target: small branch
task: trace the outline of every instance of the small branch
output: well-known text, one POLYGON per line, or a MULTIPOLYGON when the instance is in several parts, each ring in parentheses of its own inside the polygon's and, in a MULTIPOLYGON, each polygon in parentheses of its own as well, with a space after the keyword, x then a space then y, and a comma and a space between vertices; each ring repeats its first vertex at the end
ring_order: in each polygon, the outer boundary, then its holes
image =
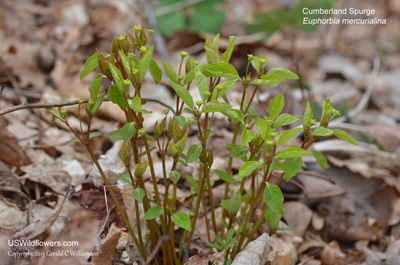
MULTIPOLYGON (((67 106, 76 105, 80 104, 77 102, 80 100, 73 100, 69 101, 56 103, 40 103, 26 104, 26 103, 15 106, 2 110, 0 110, 0 116, 13 112, 24 109, 48 108, 60 107, 67 106)), ((175 114, 175 110, 173 108, 161 101, 154 99, 142 98, 145 100, 149 102, 153 102, 161 105, 169 109, 175 114)), ((84 100, 83 104, 84 103, 88 103, 88 100, 84 100)), ((108 99, 104 99, 104 101, 111 101, 108 99)))
POLYGON ((206 1, 204 0, 190 0, 186 1, 182 1, 172 4, 161 7, 158 8, 154 10, 154 15, 157 17, 165 15, 179 10, 183 9, 201 2, 206 1))
POLYGON ((356 107, 345 115, 336 119, 331 122, 330 121, 330 125, 337 125, 355 117, 356 116, 362 111, 368 102, 370 98, 375 85, 375 82, 379 72, 380 64, 380 59, 379 57, 375 57, 372 71, 371 76, 372 74, 372 81, 370 81, 366 90, 361 100, 356 107))
POLYGON ((144 264, 150 264, 151 260, 152 261, 156 254, 159 250, 163 243, 169 240, 170 238, 170 236, 168 235, 163 235, 159 240, 153 251, 147 258, 147 262, 144 264))

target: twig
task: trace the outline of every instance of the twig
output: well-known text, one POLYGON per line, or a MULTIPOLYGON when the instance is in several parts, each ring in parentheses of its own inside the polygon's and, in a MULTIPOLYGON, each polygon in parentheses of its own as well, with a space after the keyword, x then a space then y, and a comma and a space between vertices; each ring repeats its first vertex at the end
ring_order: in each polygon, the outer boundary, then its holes
POLYGON ((380 59, 377 55, 377 57, 375 57, 374 62, 372 73, 372 79, 369 83, 366 91, 363 96, 363 97, 356 107, 345 115, 332 121, 329 125, 336 125, 344 122, 347 120, 351 119, 360 113, 364 108, 368 102, 369 100, 375 85, 375 81, 378 75, 380 66, 380 59))
MULTIPOLYGON (((336 119, 332 120, 329 124, 329 126, 336 127, 340 124, 346 122, 344 121, 350 120, 359 114, 364 108, 368 102, 369 100, 375 85, 375 81, 379 72, 380 64, 380 59, 379 57, 375 57, 372 72, 372 80, 369 84, 366 91, 363 96, 363 97, 360 101, 356 107, 346 114, 336 119)), ((296 137, 298 137, 303 134, 301 132, 296 135, 296 137)), ((302 128, 302 124, 298 126, 294 128, 302 128)), ((314 129, 318 126, 316 125, 311 127, 313 128, 314 129)))
POLYGON ((170 239, 170 236, 168 235, 163 235, 158 241, 154 249, 151 254, 147 257, 147 262, 145 263, 146 265, 150 264, 151 260, 152 261, 156 254, 157 253, 164 242, 170 239))
MULTIPOLYGON (((13 112, 24 109, 48 108, 61 107, 66 106, 77 105, 79 104, 78 100, 74 100, 70 101, 55 103, 40 103, 26 104, 26 103, 15 106, 2 110, 0 110, 0 116, 13 112)), ((169 109, 175 114, 175 110, 173 108, 161 101, 154 99, 142 98, 145 100, 149 102, 154 102, 159 104, 169 109)), ((83 103, 87 103, 89 101, 85 99, 83 103)), ((111 101, 108 99, 104 99, 104 101, 111 101)))
POLYGON ((171 13, 185 8, 196 4, 202 2, 206 0, 189 0, 187 1, 181 1, 168 5, 161 7, 158 8, 154 10, 154 15, 157 17, 171 13))
POLYGON ((168 52, 166 47, 165 40, 162 35, 158 28, 156 20, 156 16, 154 12, 153 13, 153 8, 150 6, 149 1, 145 0, 139 0, 143 7, 145 15, 146 18, 150 28, 154 29, 155 31, 153 36, 155 43, 156 48, 159 53, 164 61, 168 61, 168 52))
POLYGON ((185 265, 189 265, 189 254, 187 249, 185 245, 182 245, 181 247, 185 256, 185 265))

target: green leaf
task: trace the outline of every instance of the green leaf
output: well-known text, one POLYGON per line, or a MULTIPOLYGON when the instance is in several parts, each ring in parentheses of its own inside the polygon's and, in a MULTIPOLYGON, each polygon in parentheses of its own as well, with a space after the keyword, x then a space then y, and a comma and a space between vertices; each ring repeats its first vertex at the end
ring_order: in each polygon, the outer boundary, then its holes
POLYGON ((279 94, 273 98, 269 107, 269 114, 271 119, 275 120, 276 117, 280 114, 283 109, 285 105, 284 95, 281 93, 279 94))
POLYGON ((199 189, 198 188, 198 184, 196 180, 191 176, 187 174, 185 174, 186 178, 186 179, 191 187, 195 190, 199 189))
POLYGON ((251 84, 260 85, 266 85, 264 86, 273 85, 279 83, 284 82, 284 80, 277 76, 273 75, 264 75, 260 77, 262 78, 260 79, 256 79, 251 82, 251 84))
POLYGON ((184 80, 184 85, 185 85, 191 82, 195 79, 195 72, 193 68, 189 73, 188 72, 184 80))
POLYGON ((149 68, 151 61, 152 56, 154 48, 154 46, 151 46, 144 54, 141 58, 139 62, 139 81, 142 82, 146 73, 149 68))
POLYGON ((286 159, 284 165, 284 169, 285 179, 287 182, 293 177, 301 170, 303 161, 301 157, 292 157, 286 159))
POLYGON ((324 170, 326 170, 328 165, 327 162, 327 161, 323 154, 322 155, 319 151, 313 150, 311 152, 312 154, 319 164, 324 170))
POLYGON ((203 74, 207 77, 213 77, 217 76, 218 77, 222 77, 230 79, 239 79, 240 77, 235 68, 231 64, 224 62, 219 62, 214 64, 204 65, 200 67, 199 67, 203 74))
POLYGON ((149 220, 155 219, 156 218, 162 215, 164 212, 163 208, 160 206, 154 206, 147 211, 144 216, 144 219, 149 220))
POLYGON ((296 122, 300 120, 300 118, 296 116, 291 115, 286 113, 279 115, 276 119, 274 123, 274 128, 280 127, 281 126, 285 126, 296 122))
POLYGON ((329 98, 325 100, 323 107, 321 118, 321 122, 328 117, 331 112, 332 108, 332 106, 329 98))
POLYGON ((140 97, 134 97, 132 100, 128 99, 128 104, 131 109, 137 112, 142 112, 141 99, 140 97))
POLYGON ((223 251, 224 249, 224 247, 223 246, 208 242, 207 245, 213 248, 223 251))
POLYGON ((192 97, 188 91, 188 90, 171 80, 169 82, 179 97, 184 101, 186 105, 192 109, 194 108, 194 102, 192 97))
POLYGON ((263 165, 263 162, 259 161, 249 161, 245 163, 239 170, 238 176, 238 180, 240 180, 244 178, 255 170, 263 165))
POLYGON ((155 83, 157 84, 161 81, 162 77, 162 72, 160 68, 156 62, 155 60, 151 59, 150 66, 149 65, 149 70, 152 76, 155 83))
POLYGON ((221 170, 217 169, 211 171, 218 176, 218 177, 227 182, 233 184, 238 184, 238 181, 236 180, 225 172, 221 170))
POLYGON ((108 93, 108 97, 113 103, 118 105, 122 110, 125 110, 127 106, 127 103, 125 98, 121 91, 113 84, 112 84, 109 89, 108 93))
POLYGON ((134 188, 133 194, 132 194, 135 199, 140 203, 144 202, 143 201, 143 197, 144 199, 145 194, 144 190, 141 188, 136 188, 135 190, 134 188))
POLYGON ((251 64, 257 72, 259 72, 260 66, 260 58, 258 56, 254 56, 253 59, 252 61, 251 59, 251 64))
POLYGON ((218 58, 218 53, 217 53, 213 50, 208 47, 204 46, 204 48, 206 52, 207 63, 212 64, 216 63, 218 58))
POLYGON ((186 167, 189 165, 184 162, 185 161, 180 160, 177 162, 177 167, 186 167))
POLYGON ((232 80, 231 80, 220 83, 219 86, 223 87, 219 89, 215 88, 214 89, 212 96, 212 101, 216 100, 219 97, 224 95, 235 85, 238 80, 236 79, 232 80))
POLYGON ((232 239, 235 232, 235 231, 232 227, 227 233, 225 241, 228 243, 231 242, 232 239))
POLYGON ((281 218, 281 215, 278 214, 273 211, 269 208, 268 208, 264 216, 264 217, 266 220, 269 228, 273 231, 274 231, 278 230, 279 222, 281 218))
POLYGON ((203 101, 207 100, 206 99, 205 93, 209 90, 209 86, 207 82, 207 78, 203 75, 199 69, 199 68, 196 67, 194 70, 195 72, 195 76, 199 93, 203 101))
POLYGON ((235 43, 236 38, 235 36, 231 36, 230 39, 230 43, 227 49, 221 56, 221 60, 227 63, 229 63, 229 61, 231 57, 233 51, 234 45, 234 41, 235 43))
POLYGON ((119 49, 119 55, 121 60, 126 73, 127 73, 128 77, 132 76, 131 75, 131 66, 128 58, 121 49, 120 51, 119 49))
POLYGON ((144 161, 143 163, 136 165, 135 164, 135 168, 134 173, 135 177, 139 177, 143 176, 143 175, 147 168, 149 163, 147 162, 149 161, 144 161))
POLYGON ((131 184, 132 182, 132 180, 131 180, 129 172, 126 172, 122 173, 119 175, 121 180, 126 183, 131 184))
POLYGON ((91 81, 89 86, 90 96, 90 100, 96 101, 97 97, 99 93, 102 81, 103 76, 101 74, 97 74, 95 79, 91 81))
POLYGON ((232 214, 236 214, 240 208, 241 204, 241 197, 240 190, 237 190, 234 194, 230 200, 230 213, 232 214))
POLYGON ((120 130, 116 130, 109 133, 107 135, 110 139, 117 140, 123 140, 123 133, 122 129, 118 129, 120 130))
POLYGON ((302 131, 302 128, 297 128, 293 129, 290 129, 283 132, 280 137, 278 141, 278 146, 280 146, 282 145, 291 139, 295 136, 302 131))
MULTIPOLYGON (((157 26, 164 35, 169 36, 176 31, 182 29, 184 29, 186 24, 186 19, 181 10, 177 10, 172 12, 158 16, 156 15, 157 26)), ((167 6, 172 3, 165 2, 165 5, 164 3, 158 6, 158 7, 167 6)))
POLYGON ((187 139, 187 133, 188 135, 187 130, 186 132, 182 138, 176 143, 176 146, 179 152, 179 154, 182 153, 186 145, 187 139))
POLYGON ((103 102, 104 101, 105 93, 106 92, 104 92, 100 94, 97 98, 95 102, 95 103, 90 110, 90 114, 93 115, 95 114, 103 102))
POLYGON ((165 71, 170 80, 176 83, 178 82, 178 76, 177 74, 173 69, 167 62, 163 61, 162 63, 165 71))
POLYGON ((122 129, 122 133, 124 142, 126 143, 130 141, 130 140, 133 136, 134 131, 135 127, 135 123, 134 122, 130 122, 130 123, 125 124, 122 129))
POLYGON ((171 156, 176 157, 174 156, 178 155, 179 152, 177 147, 175 143, 171 142, 169 142, 168 146, 168 150, 171 155, 171 156))
POLYGON ((312 133, 311 135, 316 136, 330 136, 334 134, 334 131, 331 130, 327 128, 323 127, 317 127, 312 133))
POLYGON ((202 113, 219 112, 221 112, 230 109, 232 106, 230 104, 218 102, 219 101, 213 101, 205 104, 202 109, 202 113))
POLYGON ((66 119, 61 116, 59 112, 55 110, 50 108, 46 108, 51 114, 62 122, 66 122, 66 119))
POLYGON ((184 126, 186 124, 186 120, 184 116, 175 116, 175 118, 177 122, 180 126, 184 126))
POLYGON ((267 182, 267 185, 264 192, 264 197, 265 201, 269 208, 270 209, 274 212, 279 215, 283 215, 283 206, 284 198, 280 188, 276 185, 271 184, 267 182))
POLYGON ((240 208, 242 200, 241 199, 240 190, 236 191, 229 201, 227 200, 222 200, 221 205, 231 214, 236 214, 240 208))
POLYGON ((124 88, 123 84, 123 80, 124 80, 122 75, 120 71, 117 67, 110 63, 108 63, 110 67, 111 73, 113 77, 115 83, 121 94, 122 94, 124 88))
POLYGON ((304 156, 311 155, 311 153, 299 147, 295 146, 290 146, 279 152, 279 154, 275 157, 278 159, 286 159, 292 157, 299 157, 304 156))
POLYGON ((206 35, 206 44, 204 47, 204 48, 206 52, 207 63, 209 64, 213 64, 217 62, 219 49, 219 44, 220 34, 217 34, 212 43, 207 33, 206 35))
POLYGON ((201 145, 192 145, 189 149, 187 153, 186 162, 189 163, 190 163, 197 160, 199 157, 203 149, 201 145))
POLYGON ((244 129, 241 136, 241 145, 242 147, 248 144, 255 136, 255 135, 254 131, 250 130, 249 130, 246 128, 244 128, 244 129))
POLYGON ((181 175, 180 174, 178 171, 174 170, 169 173, 169 178, 170 178, 172 182, 176 184, 179 180, 181 175))
POLYGON ((242 158, 242 157, 247 155, 248 151, 248 148, 244 146, 245 147, 243 147, 239 145, 232 144, 228 144, 228 146, 231 150, 230 154, 229 155, 234 158, 242 158))
POLYGON ((276 169, 278 161, 275 157, 272 162, 268 171, 268 173, 270 173, 274 171, 276 169))
MULTIPOLYGON (((80 79, 82 79, 91 72, 98 67, 98 56, 99 55, 95 54, 89 58, 86 62, 84 66, 84 68, 80 74, 80 79)), ((108 54, 104 53, 102 53, 104 57, 108 56, 108 54)))
POLYGON ((266 141, 267 140, 267 136, 271 133, 271 128, 265 120, 260 118, 261 119, 258 119, 256 126, 260 134, 264 141, 266 141))
POLYGON ((288 70, 284 68, 273 68, 268 71, 267 75, 273 75, 277 76, 282 79, 299 79, 299 77, 294 73, 289 70, 288 70))
POLYGON ((242 122, 244 120, 244 116, 242 112, 240 110, 234 109, 229 109, 227 110, 221 112, 221 113, 230 119, 234 121, 242 122))
POLYGON ((304 129, 308 127, 311 123, 311 121, 313 118, 313 113, 309 102, 307 102, 307 103, 304 114, 303 119, 303 127, 304 129))
POLYGON ((189 216, 186 213, 182 212, 176 212, 172 217, 172 221, 173 221, 175 225, 189 231, 191 231, 191 224, 189 216))
POLYGON ((220 6, 222 1, 217 1, 210 0, 206 1, 198 2, 195 6, 195 11, 192 18, 190 25, 193 31, 201 33, 205 32, 212 33, 218 31, 221 27, 225 19, 225 13, 224 9, 220 6))
MULTIPOLYGON (((91 132, 89 135, 89 139, 101 136, 102 134, 101 132, 97 131, 95 132, 91 132)), ((73 138, 66 142, 69 143, 75 143, 81 141, 76 137, 73 138)))
POLYGON ((358 144, 355 139, 354 139, 346 132, 342 130, 338 129, 337 129, 332 132, 334 132, 333 135, 339 138, 352 144, 357 146, 358 144))

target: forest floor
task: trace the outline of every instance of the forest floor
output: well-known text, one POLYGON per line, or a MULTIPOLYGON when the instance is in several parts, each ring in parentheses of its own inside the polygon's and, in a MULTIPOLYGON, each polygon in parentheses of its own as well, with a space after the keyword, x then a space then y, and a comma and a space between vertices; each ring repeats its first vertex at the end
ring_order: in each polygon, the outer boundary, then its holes
MULTIPOLYGON (((375 9, 376 16, 387 19, 386 25, 322 25, 310 34, 301 33, 295 34, 289 29, 278 30, 268 38, 248 34, 242 21, 249 21, 253 13, 272 7, 285 7, 295 1, 225 0, 227 18, 221 29, 221 51, 228 47, 230 34, 239 36, 231 61, 242 77, 245 71, 248 54, 268 57, 268 67, 283 67, 296 71, 296 63, 302 76, 306 96, 318 113, 324 99, 328 97, 347 119, 332 123, 332 127, 346 130, 359 142, 359 146, 352 146, 328 137, 316 142, 312 147, 326 155, 329 165, 327 170, 321 170, 315 160, 305 158, 303 170, 288 183, 282 183, 281 188, 285 196, 285 205, 282 225, 294 229, 279 232, 270 237, 274 249, 268 264, 336 265, 341 264, 400 264, 400 4, 399 0, 375 1, 353 1, 353 7, 375 9)), ((20 110, 0 115, 0 264, 109 264, 112 258, 132 265, 138 253, 131 249, 129 235, 110 198, 106 201, 104 186, 98 184, 100 178, 89 155, 80 144, 67 144, 73 135, 46 110, 38 108, 20 110), (69 250, 87 252, 99 250, 100 256, 89 259, 83 255, 64 257, 55 256, 19 258, 9 254, 9 239, 18 231, 24 232, 20 239, 32 238, 44 240, 78 241, 80 246, 33 248, 29 250, 69 250), (30 224, 34 224, 32 232, 25 228, 30 224), (69 198, 63 201, 67 191, 71 191, 69 198), (107 216, 107 209, 112 209, 111 214, 107 216)), ((134 24, 149 25, 141 10, 145 1, 133 0, 108 1, 100 0, 70 0, 66 1, 36 0, 17 1, 3 0, 0 4, 0 61, 1 111, 22 104, 61 102, 89 97, 88 85, 96 73, 92 73, 80 81, 79 76, 85 62, 97 50, 109 53, 111 40, 126 31, 132 32, 134 24)), ((199 62, 207 62, 203 49, 205 34, 181 30, 164 39, 165 50, 157 50, 155 57, 156 61, 167 60, 174 68, 178 67, 180 58, 179 51, 186 51, 199 62)), ((257 95, 254 106, 260 115, 266 114, 270 100, 279 93, 284 93, 286 100, 285 112, 302 116, 301 94, 298 82, 285 82, 276 86, 261 89, 257 95)), ((96 137, 92 144, 112 182, 117 184, 118 176, 125 168, 118 156, 121 146, 107 137, 96 137)), ((125 122, 117 106, 106 101, 93 121, 91 129, 106 135, 125 122)), ((221 142, 233 133, 222 118, 215 123, 217 138, 211 142, 219 151, 214 153, 214 167, 223 169, 230 150, 221 142)), ((142 96, 157 99, 170 106, 174 106, 174 94, 165 77, 158 86, 145 83, 142 96)), ((210 254, 204 219, 199 219, 198 232, 192 246, 191 254, 210 254)), ((178 187, 177 198, 184 204, 191 197, 189 184, 183 180, 178 187)), ((164 107, 156 103, 149 103, 145 107, 153 112, 148 120, 153 122, 162 118, 164 107)), ((68 106, 72 128, 78 128, 77 106, 68 106)), ((218 212, 224 185, 215 185, 214 200, 218 212)), ((116 185, 115 189, 121 202, 128 205, 123 186, 116 185)), ((258 235, 269 231, 266 224, 260 226, 258 235)), ((161 169, 161 159, 155 156, 155 165, 161 169)), ((240 99, 239 87, 235 87, 233 95, 240 99)), ((346 6, 346 1, 336 1, 337 6, 346 6)), ((190 136, 188 142, 199 141, 195 136, 190 136)), ((149 133, 153 124, 147 123, 145 127, 149 133)), ((126 207, 127 215, 133 215, 132 209, 126 207)), ((148 176, 145 185, 153 186, 148 176)), ((233 166, 237 173, 241 164, 233 166)))

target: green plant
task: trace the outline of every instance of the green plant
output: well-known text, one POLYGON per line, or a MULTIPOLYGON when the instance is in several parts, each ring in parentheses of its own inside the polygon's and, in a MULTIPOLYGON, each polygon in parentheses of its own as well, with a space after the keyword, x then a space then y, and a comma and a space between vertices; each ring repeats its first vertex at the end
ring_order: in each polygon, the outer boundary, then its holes
MULTIPOLYGON (((204 214, 210 248, 225 251, 225 264, 229 264, 240 250, 252 240, 262 222, 265 218, 272 232, 279 229, 278 225, 283 213, 283 196, 278 184, 284 179, 288 182, 301 168, 303 156, 313 155, 324 169, 328 164, 323 155, 316 151, 307 151, 319 136, 336 136, 352 143, 357 144, 345 131, 327 129, 331 119, 340 113, 331 106, 329 99, 325 101, 319 126, 313 129, 316 123, 310 104, 306 105, 304 116, 296 116, 282 112, 286 103, 283 94, 278 94, 270 103, 268 116, 260 117, 251 105, 255 95, 262 86, 276 84, 288 79, 298 79, 297 75, 286 69, 275 67, 264 73, 268 59, 249 55, 246 75, 241 78, 229 61, 233 50, 235 37, 230 37, 230 45, 223 54, 219 56, 219 34, 212 41, 207 35, 205 48, 208 64, 200 65, 185 52, 181 52, 181 62, 177 72, 166 62, 162 63, 171 85, 177 95, 174 116, 165 109, 163 119, 154 123, 154 134, 150 135, 143 129, 143 122, 150 111, 145 110, 146 102, 141 95, 143 80, 148 71, 156 84, 162 79, 161 69, 152 58, 154 47, 147 43, 152 30, 144 31, 141 26, 136 26, 133 35, 120 36, 112 42, 110 54, 98 53, 89 58, 81 74, 81 79, 97 67, 102 72, 89 84, 90 98, 86 106, 88 131, 74 130, 69 125, 66 111, 61 108, 48 110, 77 136, 72 141, 82 143, 90 154, 104 181, 142 257, 146 261, 145 240, 141 233, 139 204, 143 204, 150 247, 155 250, 159 239, 165 235, 171 236, 161 247, 161 251, 155 257, 155 264, 183 264, 182 245, 190 249, 201 205, 208 214, 204 214), (127 172, 121 175, 121 179, 132 185, 136 206, 137 236, 130 225, 90 145, 90 139, 101 135, 97 132, 90 132, 91 120, 105 99, 105 92, 99 93, 103 77, 112 81, 107 98, 120 107, 127 119, 121 129, 111 132, 108 137, 123 142, 121 157, 127 172), (235 124, 233 138, 227 145, 230 151, 227 169, 212 169, 214 156, 212 147, 208 143, 213 134, 213 121, 216 113, 220 113, 227 117, 229 123, 235 124), (191 207, 188 214, 183 211, 177 211, 177 183, 183 179, 179 170, 191 163, 198 167, 198 180, 189 175, 184 176, 192 188, 191 207), (222 221, 216 220, 211 173, 225 182, 225 190, 221 204, 224 209, 222 221), (234 108, 228 98, 229 91, 238 81, 243 88, 241 101, 237 103, 239 108, 234 108), (162 159, 163 177, 156 176, 152 157, 157 152, 162 159), (305 135, 301 146, 283 146, 286 142, 301 132, 305 135), (197 130, 199 142, 186 148, 188 132, 197 130), (302 120, 302 128, 284 130, 278 138, 278 129, 302 120), (184 229, 180 239, 179 251, 175 250, 175 226, 184 229), (150 193, 145 187, 143 177, 149 170, 153 189, 150 193), (195 81, 201 100, 194 101, 189 91, 195 81), (233 160, 244 161, 237 176, 232 173, 233 160), (262 206, 262 216, 254 224, 255 210, 262 206), (157 184, 160 180, 165 187, 165 194, 161 197, 157 184), (271 184, 273 171, 281 172, 278 180, 271 184), (169 159, 173 161, 172 169, 168 172, 165 165, 169 159), (250 65, 257 71, 256 77, 252 78, 249 71, 250 65), (231 191, 230 184, 240 184, 240 189, 231 191), (250 181, 251 190, 245 190, 245 181, 250 181), (217 243, 212 243, 214 236, 217 243)), ((85 101, 79 100, 79 113, 85 101)))
POLYGON ((178 30, 190 30, 196 32, 201 32, 214 33, 220 28, 225 19, 225 14, 223 6, 225 0, 206 0, 194 1, 172 0, 164 0, 154 10, 158 27, 164 35, 169 36, 174 32, 178 30))

